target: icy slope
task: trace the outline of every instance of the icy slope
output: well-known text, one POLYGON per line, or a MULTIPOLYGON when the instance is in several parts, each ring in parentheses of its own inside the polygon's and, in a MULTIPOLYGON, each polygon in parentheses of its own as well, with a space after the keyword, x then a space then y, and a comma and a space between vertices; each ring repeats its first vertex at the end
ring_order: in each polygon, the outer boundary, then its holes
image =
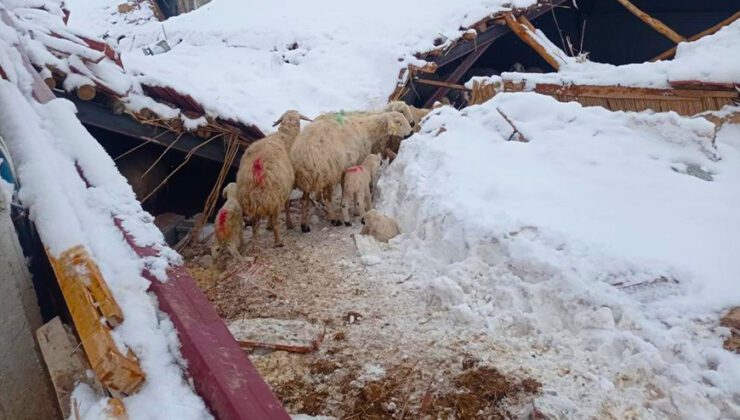
POLYGON ((566 103, 535 94, 500 94, 490 101, 461 112, 447 107, 434 112, 420 133, 403 143, 399 157, 381 178, 381 208, 398 219, 404 235, 395 241, 396 251, 415 274, 409 286, 421 292, 435 316, 448 317, 455 326, 449 334, 468 329, 482 332, 485 338, 465 350, 485 353, 496 363, 508 369, 524 369, 544 383, 545 393, 536 403, 538 409, 563 418, 616 416, 704 418, 740 416, 740 357, 722 350, 722 336, 728 332, 718 327, 718 312, 740 302, 740 265, 736 244, 740 223, 740 127, 728 126, 718 134, 716 150, 711 145, 713 126, 702 119, 686 119, 673 114, 624 114, 566 103), (500 108, 531 141, 527 143, 506 141, 512 130, 496 110, 500 108), (712 181, 700 179, 710 174, 712 181))

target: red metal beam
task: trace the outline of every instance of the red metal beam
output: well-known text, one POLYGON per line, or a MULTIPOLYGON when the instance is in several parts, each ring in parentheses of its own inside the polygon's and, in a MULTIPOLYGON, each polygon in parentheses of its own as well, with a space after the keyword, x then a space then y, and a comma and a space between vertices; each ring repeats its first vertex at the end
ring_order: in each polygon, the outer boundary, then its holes
MULTIPOLYGON (((256 369, 248 359, 213 308, 184 267, 175 265, 167 271, 168 279, 166 283, 160 282, 146 270, 142 273, 151 283, 150 290, 156 294, 161 309, 169 315, 178 331, 183 357, 187 360, 189 373, 195 380, 196 389, 219 419, 265 420, 290 418, 256 369)), ((117 218, 116 224, 133 250, 141 257, 155 256, 158 252, 151 247, 139 247, 117 218)))

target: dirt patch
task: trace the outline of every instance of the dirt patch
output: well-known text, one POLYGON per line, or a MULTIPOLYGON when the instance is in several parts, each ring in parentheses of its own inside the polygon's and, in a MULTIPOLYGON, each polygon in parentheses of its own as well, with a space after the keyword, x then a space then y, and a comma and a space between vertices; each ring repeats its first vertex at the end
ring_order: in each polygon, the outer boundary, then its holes
MULTIPOLYGON (((403 285, 412 277, 403 265, 391 262, 367 268, 359 257, 353 235, 359 232, 360 224, 350 227, 335 227, 314 218, 311 233, 303 234, 296 230, 285 232, 285 248, 273 248, 271 235, 261 235, 258 252, 241 261, 230 261, 223 270, 214 269, 208 244, 194 245, 184 252, 188 268, 218 312, 227 322, 243 318, 269 318, 306 321, 322 326, 326 338, 317 351, 304 355, 256 350, 249 354, 251 360, 290 413, 333 416, 342 419, 456 418, 461 419, 507 417, 511 411, 511 404, 517 405, 517 415, 532 405, 531 401, 539 386, 535 381, 518 379, 493 368, 490 356, 471 349, 485 347, 486 335, 459 329, 451 330, 447 318, 429 311, 423 296, 403 285)), ((526 371, 515 375, 526 376, 526 371)))
POLYGON ((729 311, 726 315, 721 318, 720 323, 721 325, 730 329, 731 335, 724 341, 724 348, 729 351, 740 353, 740 307, 736 307, 729 311))
POLYGON ((453 381, 457 389, 432 399, 424 408, 423 413, 445 418, 450 417, 460 419, 491 418, 509 418, 513 416, 501 405, 503 401, 513 402, 522 398, 539 392, 541 384, 532 379, 517 380, 502 374, 496 369, 492 367, 481 367, 466 371, 457 376, 453 381))

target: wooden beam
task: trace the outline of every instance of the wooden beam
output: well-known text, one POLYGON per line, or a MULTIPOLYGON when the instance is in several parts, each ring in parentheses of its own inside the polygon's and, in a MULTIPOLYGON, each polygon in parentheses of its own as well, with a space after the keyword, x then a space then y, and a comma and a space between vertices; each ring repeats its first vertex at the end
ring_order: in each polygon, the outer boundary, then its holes
POLYGON ((414 82, 417 83, 431 86, 435 86, 449 89, 469 92, 473 90, 468 88, 463 85, 445 82, 444 81, 425 79, 414 79, 414 82))
POLYGON ((655 30, 671 40, 672 41, 677 44, 687 40, 685 38, 660 21, 652 17, 635 6, 628 0, 616 0, 633 14, 641 20, 650 26, 655 30))
MULTIPOLYGON (((706 36, 711 35, 717 32, 722 28, 734 22, 740 18, 740 10, 738 12, 709 28, 704 31, 694 35, 688 38, 687 41, 692 42, 700 39, 706 36)), ((651 61, 652 62, 669 59, 675 55, 678 46, 674 46, 661 54, 653 58, 651 61)))
MULTIPOLYGON (((612 86, 582 85, 537 84, 533 90, 539 93, 551 95, 582 97, 636 99, 679 100, 714 97, 729 98, 734 98, 738 96, 737 91, 717 90, 679 89, 670 89, 612 86)), ((504 82, 505 91, 522 91, 523 85, 509 82, 504 82)))
POLYGON ((108 289, 97 265, 84 247, 80 245, 66 250, 56 257, 46 252, 68 307, 85 353, 96 375, 107 388, 130 395, 136 391, 146 379, 136 357, 130 352, 125 355, 120 352, 112 337, 109 324, 111 317, 105 315, 109 313, 116 317, 117 307, 112 297, 99 301, 98 296, 110 294, 102 291, 108 289))
MULTIPOLYGON (((493 43, 491 42, 480 47, 468 55, 463 61, 445 80, 446 83, 451 84, 457 83, 470 68, 481 56, 488 48, 493 43)), ((425 103, 423 107, 426 108, 430 108, 449 91, 449 87, 440 86, 425 103)))
MULTIPOLYGON (((432 59, 441 67, 451 63, 488 44, 509 33, 508 27, 501 20, 500 24, 490 24, 497 22, 498 18, 487 17, 483 20, 471 26, 479 33, 475 40, 458 42, 444 51, 438 51, 438 49, 416 55, 421 59, 432 59)), ((567 0, 553 0, 548 3, 541 3, 537 5, 520 12, 530 20, 536 19, 549 11, 556 6, 563 4, 567 0)))
POLYGON ((557 71, 559 70, 560 64, 557 59, 550 54, 539 41, 536 40, 526 24, 519 23, 511 12, 504 14, 504 18, 508 26, 519 38, 533 49, 557 71))

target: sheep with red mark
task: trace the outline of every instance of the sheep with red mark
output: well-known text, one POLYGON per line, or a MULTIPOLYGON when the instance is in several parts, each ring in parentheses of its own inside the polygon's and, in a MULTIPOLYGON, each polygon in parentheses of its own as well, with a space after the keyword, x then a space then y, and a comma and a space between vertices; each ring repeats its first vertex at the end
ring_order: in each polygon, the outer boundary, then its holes
POLYGON ((279 213, 284 210, 286 217, 286 227, 291 230, 292 226, 289 209, 289 197, 294 185, 294 172, 289 152, 293 143, 300 131, 300 119, 312 121, 295 110, 288 110, 273 125, 279 125, 278 131, 254 143, 248 147, 241 159, 237 175, 237 186, 244 215, 252 221, 252 237, 251 250, 255 251, 257 246, 259 226, 262 219, 267 219, 273 231, 274 237, 274 245, 278 247, 283 246, 279 224, 277 220, 279 213))
POLYGON ((222 195, 226 201, 217 214, 215 222, 214 243, 211 250, 212 258, 217 259, 223 256, 223 252, 227 250, 230 256, 237 259, 241 258, 239 251, 243 242, 243 229, 244 227, 242 207, 239 201, 237 192, 237 184, 232 182, 227 185, 223 190, 222 195))
POLYGON ((381 164, 381 157, 376 154, 370 154, 365 159, 361 165, 351 167, 345 170, 342 188, 342 195, 341 208, 344 224, 351 227, 350 212, 358 211, 360 217, 364 217, 366 211, 373 208, 372 197, 372 192, 375 188, 379 168, 381 164))
POLYGON ((295 185, 303 192, 301 218, 301 227, 303 232, 309 232, 308 215, 311 192, 322 196, 329 220, 336 226, 343 224, 335 215, 333 199, 333 191, 335 186, 340 183, 346 168, 360 164, 371 152, 376 143, 389 135, 406 136, 412 134, 412 128, 404 116, 397 112, 386 112, 372 115, 322 119, 309 124, 296 138, 290 153, 295 173, 295 185))

